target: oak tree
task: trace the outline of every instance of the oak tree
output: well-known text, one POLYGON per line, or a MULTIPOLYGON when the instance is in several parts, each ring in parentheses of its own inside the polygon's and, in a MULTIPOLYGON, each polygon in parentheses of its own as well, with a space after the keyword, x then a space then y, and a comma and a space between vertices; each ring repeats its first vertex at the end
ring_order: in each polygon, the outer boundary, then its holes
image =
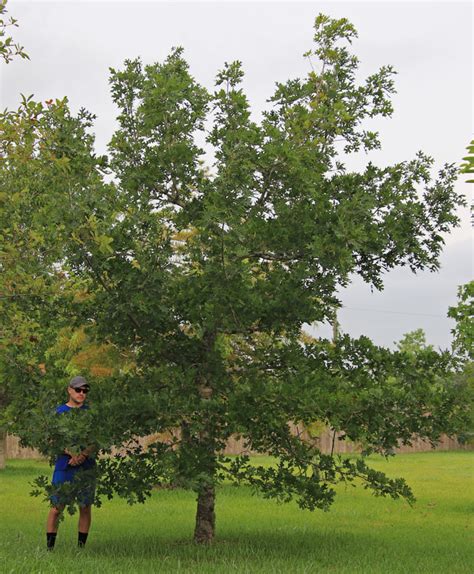
MULTIPOLYGON (((116 493, 131 502, 144 501, 155 485, 170 483, 195 490, 198 499, 194 540, 208 543, 215 536, 215 486, 222 480, 250 484, 265 496, 284 501, 295 499, 302 508, 327 510, 334 499, 334 483, 361 481, 376 494, 414 499, 407 484, 370 468, 363 456, 354 460, 322 453, 293 433, 291 423, 322 421, 364 447, 364 453, 387 453, 416 434, 435 443, 443 432, 454 433, 465 416, 459 393, 449 383, 452 355, 425 349, 408 361, 406 354, 378 347, 365 338, 340 337, 336 343, 301 338, 303 325, 331 319, 338 304, 337 292, 357 274, 376 289, 383 288, 383 273, 397 266, 436 271, 445 236, 458 222, 456 208, 465 201, 455 193, 456 166, 444 165, 434 177, 432 159, 420 151, 413 159, 382 167, 370 162, 360 171, 348 171, 343 162, 348 154, 380 148, 378 134, 365 128, 371 118, 391 116, 394 70, 386 65, 360 83, 357 79, 358 59, 348 50, 357 32, 346 19, 334 20, 320 14, 314 24, 315 47, 305 55, 312 62, 307 77, 278 84, 260 121, 254 119, 242 85, 244 75, 240 62, 227 63, 217 75, 214 92, 206 90, 191 74, 180 47, 160 63, 145 65, 138 59, 126 61, 122 70, 111 70, 110 86, 119 121, 106 157, 95 154, 92 132, 93 116, 84 110, 73 116, 65 100, 40 104, 27 100, 16 114, 3 117, 1 177, 8 182, 4 220, 13 234, 22 233, 29 248, 15 252, 12 274, 26 256, 32 297, 19 297, 20 282, 11 285, 10 304, 34 319, 40 334, 32 352, 46 373, 20 376, 8 370, 19 400, 11 418, 25 444, 34 444, 50 455, 78 429, 93 439, 104 456, 99 460, 97 500, 116 493), (48 352, 65 326, 84 329, 91 341, 108 344, 131 357, 129 368, 93 381, 92 409, 70 429, 60 428, 49 412, 67 378, 58 366, 48 362, 48 352), (269 469, 244 454, 229 458, 222 453, 230 436, 243 436, 248 451, 271 454, 277 462, 269 469), (211 165, 205 165, 205 152, 214 154, 211 165), (155 436, 145 445, 136 438, 155 436), (15 141, 18 125, 26 126, 15 141)), ((22 338, 13 354, 17 360, 28 346, 22 338)), ((48 490, 46 478, 38 482, 48 490)))

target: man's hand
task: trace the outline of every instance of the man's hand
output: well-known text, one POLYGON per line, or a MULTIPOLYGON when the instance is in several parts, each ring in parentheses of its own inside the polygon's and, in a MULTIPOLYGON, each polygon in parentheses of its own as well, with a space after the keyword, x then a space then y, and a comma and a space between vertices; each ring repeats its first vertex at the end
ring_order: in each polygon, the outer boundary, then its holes
POLYGON ((83 463, 86 459, 86 455, 82 454, 82 453, 76 456, 72 456, 68 463, 71 466, 77 466, 83 463))

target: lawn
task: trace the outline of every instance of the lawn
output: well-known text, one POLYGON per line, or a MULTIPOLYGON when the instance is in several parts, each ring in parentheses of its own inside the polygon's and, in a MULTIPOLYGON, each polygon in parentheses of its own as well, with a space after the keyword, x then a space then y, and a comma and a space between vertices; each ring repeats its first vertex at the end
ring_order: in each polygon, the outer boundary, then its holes
POLYGON ((29 497, 30 481, 38 474, 51 472, 44 462, 9 460, 7 470, 0 472, 0 573, 139 573, 143 572, 176 573, 362 573, 453 574, 474 572, 474 559, 471 515, 474 505, 474 452, 430 452, 400 455, 389 461, 373 458, 373 466, 393 476, 404 476, 414 490, 418 502, 413 509, 404 502, 374 497, 362 488, 341 487, 330 513, 301 511, 295 504, 279 505, 252 495, 248 488, 225 485, 218 489, 217 507, 217 541, 209 548, 198 547, 191 542, 195 509, 194 494, 177 490, 158 490, 145 505, 128 506, 120 500, 105 502, 102 508, 94 510, 93 524, 87 547, 80 552, 76 547, 76 517, 67 516, 61 527, 54 553, 46 553, 44 528, 47 506, 38 499, 29 497))

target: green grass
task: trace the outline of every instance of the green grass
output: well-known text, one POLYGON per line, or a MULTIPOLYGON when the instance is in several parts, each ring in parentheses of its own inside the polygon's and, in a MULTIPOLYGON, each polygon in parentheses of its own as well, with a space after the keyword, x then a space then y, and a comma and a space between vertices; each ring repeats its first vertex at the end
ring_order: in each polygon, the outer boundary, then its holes
POLYGON ((473 532, 470 518, 474 506, 473 489, 474 452, 440 452, 400 455, 389 461, 373 458, 373 466, 393 476, 404 476, 412 487, 418 500, 414 509, 402 501, 374 497, 362 488, 341 487, 330 513, 301 511, 295 504, 279 505, 252 495, 249 489, 225 485, 219 488, 217 502, 217 540, 210 548, 198 547, 191 542, 195 508, 194 496, 190 492, 162 490, 154 492, 151 500, 144 505, 128 506, 120 500, 105 502, 102 508, 94 510, 93 524, 86 549, 79 552, 76 547, 76 517, 67 516, 61 526, 54 553, 46 553, 44 528, 47 508, 38 498, 31 498, 29 482, 40 473, 50 473, 44 462, 10 460, 6 471, 0 472, 0 573, 7 573, 153 573, 262 573, 394 573, 453 574, 474 572, 473 532))

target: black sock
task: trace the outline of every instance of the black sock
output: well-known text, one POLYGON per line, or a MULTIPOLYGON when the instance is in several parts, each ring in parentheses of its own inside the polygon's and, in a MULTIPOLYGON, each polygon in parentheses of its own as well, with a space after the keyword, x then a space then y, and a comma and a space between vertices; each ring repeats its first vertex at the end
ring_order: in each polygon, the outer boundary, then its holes
POLYGON ((52 550, 54 547, 56 539, 57 533, 55 532, 47 532, 47 548, 48 550, 52 550))
POLYGON ((79 547, 83 547, 85 546, 88 535, 88 533, 80 532, 78 532, 78 545, 79 547))

